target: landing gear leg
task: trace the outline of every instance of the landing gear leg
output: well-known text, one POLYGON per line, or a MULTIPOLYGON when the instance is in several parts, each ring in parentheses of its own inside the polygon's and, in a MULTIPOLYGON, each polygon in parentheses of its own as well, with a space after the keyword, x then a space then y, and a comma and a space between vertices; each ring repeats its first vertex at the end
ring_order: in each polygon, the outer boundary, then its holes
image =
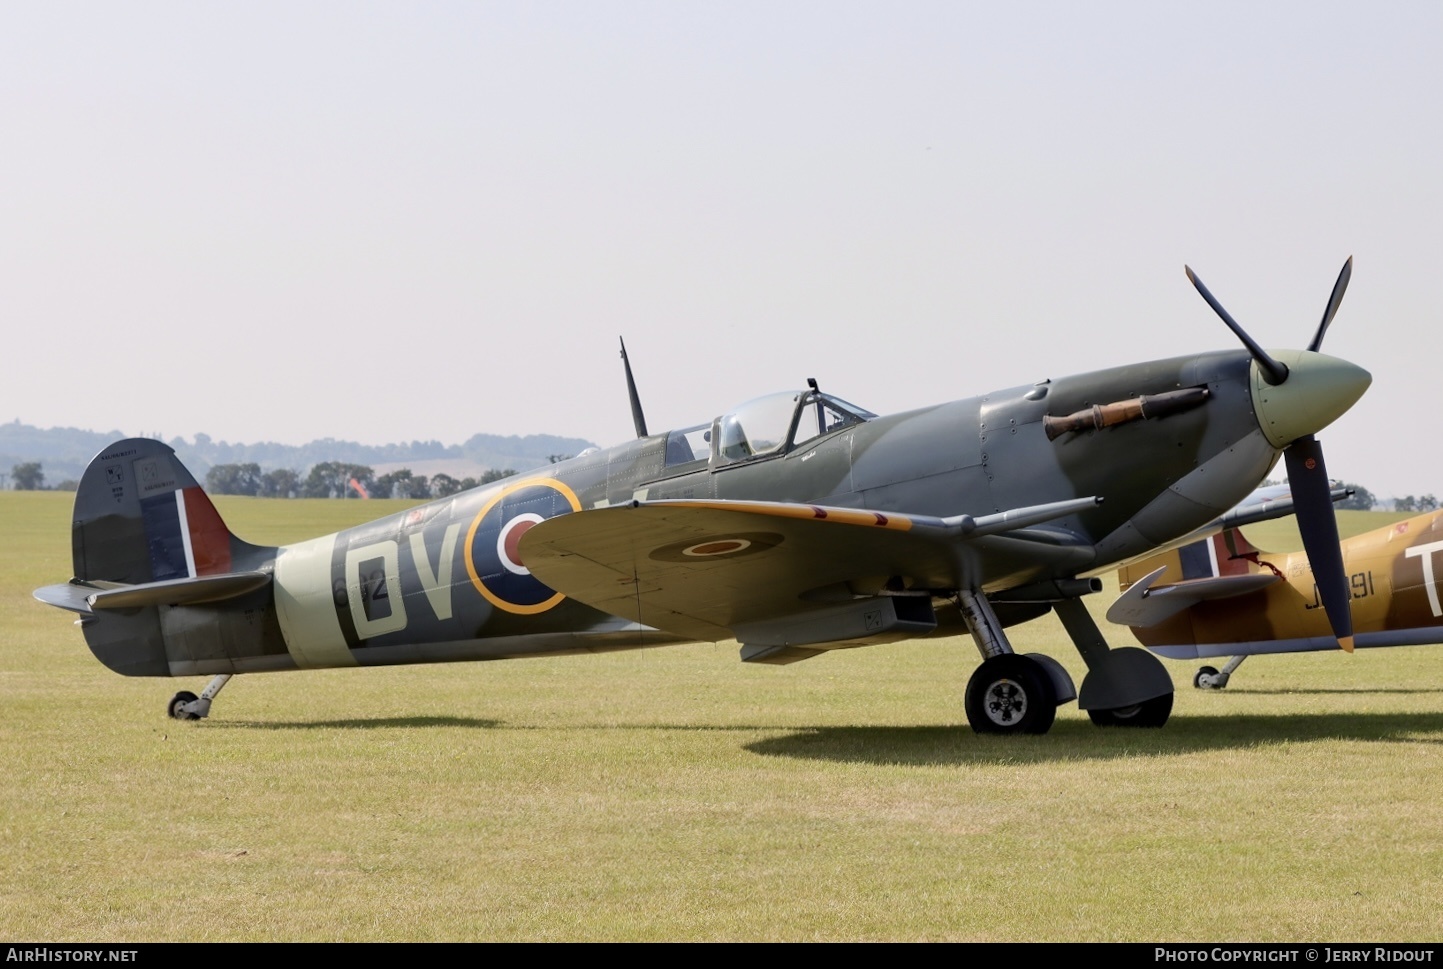
POLYGON ((198 720, 208 716, 212 701, 234 674, 219 674, 213 678, 199 697, 188 691, 180 691, 168 702, 167 713, 170 718, 181 720, 198 720))
POLYGON ((988 600, 978 590, 963 590, 959 595, 959 607, 984 661, 970 678, 965 697, 965 707, 969 723, 977 734, 1045 734, 1054 722, 1057 705, 1076 698, 1076 690, 1066 670, 1052 658, 1042 654, 1019 655, 1014 652, 988 600))
POLYGON ((1170 677, 1162 663, 1145 650, 1134 647, 1110 649, 1084 604, 1078 599, 1066 599, 1055 603, 1054 607, 1089 671, 1083 681, 1078 705, 1087 711, 1094 724, 1102 726, 1161 727, 1170 716, 1174 691, 1170 677))
POLYGON ((1200 668, 1193 681, 1195 688, 1221 690, 1227 686, 1231 675, 1242 663, 1248 655, 1240 655, 1232 658, 1221 671, 1211 666, 1205 666, 1200 668))

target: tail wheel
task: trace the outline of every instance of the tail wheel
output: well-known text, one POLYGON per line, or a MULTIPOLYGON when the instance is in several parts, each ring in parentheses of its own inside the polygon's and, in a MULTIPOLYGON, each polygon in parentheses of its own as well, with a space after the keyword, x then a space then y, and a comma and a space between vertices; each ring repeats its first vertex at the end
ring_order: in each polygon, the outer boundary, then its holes
POLYGON ((965 705, 968 722, 978 734, 1044 734, 1050 729, 1056 716, 1057 697, 1050 678, 1040 664, 1025 656, 1014 654, 1006 654, 986 659, 974 673, 967 687, 965 705))
POLYGON ((180 691, 173 696, 168 705, 167 713, 170 718, 180 720, 192 720, 201 719, 196 715, 185 709, 187 704, 194 702, 198 699, 197 695, 188 691, 180 691))
POLYGON ((1223 687, 1215 681, 1220 672, 1212 666, 1202 666, 1194 676, 1193 684, 1197 689, 1219 689, 1223 687))
POLYGON ((1162 727, 1169 718, 1173 703, 1173 693, 1169 693, 1129 706, 1111 709, 1088 710, 1089 716, 1094 724, 1101 726, 1121 726, 1151 728, 1162 727))

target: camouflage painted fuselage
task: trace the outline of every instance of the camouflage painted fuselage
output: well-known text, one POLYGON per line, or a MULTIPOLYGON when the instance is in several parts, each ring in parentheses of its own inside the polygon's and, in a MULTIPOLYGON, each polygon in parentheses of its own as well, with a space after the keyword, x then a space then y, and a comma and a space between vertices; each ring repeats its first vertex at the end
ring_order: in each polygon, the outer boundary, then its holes
MULTIPOLYGON (((87 643, 106 666, 129 675, 180 675, 502 658, 651 646, 679 641, 673 634, 600 612, 541 585, 515 554, 518 538, 532 524, 553 516, 640 500, 701 499, 791 502, 927 516, 977 515, 1095 495, 1102 504, 1052 524, 1072 537, 1066 560, 976 551, 967 571, 987 595, 1045 580, 1095 574, 1202 525, 1238 502, 1268 474, 1280 451, 1260 425, 1257 368, 1244 350, 1186 356, 1021 386, 902 414, 852 421, 764 454, 724 460, 718 442, 724 418, 714 421, 708 453, 680 446, 679 432, 649 436, 313 540, 278 548, 252 546, 230 535, 191 476, 159 441, 120 441, 94 460, 77 493, 74 539, 75 579, 88 587, 251 572, 270 575, 269 585, 229 598, 96 611, 82 620, 87 643), (1205 400, 1188 410, 1048 437, 1042 419, 1187 388, 1206 388, 1205 400)), ((945 577, 931 574, 898 577, 946 598, 945 577)))

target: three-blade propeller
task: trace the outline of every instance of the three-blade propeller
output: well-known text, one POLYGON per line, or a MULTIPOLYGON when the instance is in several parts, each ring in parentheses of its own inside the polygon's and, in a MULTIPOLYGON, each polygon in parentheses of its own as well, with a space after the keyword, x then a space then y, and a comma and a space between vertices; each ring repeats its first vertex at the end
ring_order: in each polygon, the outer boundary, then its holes
MULTIPOLYGON (((1350 607, 1351 593, 1344 567, 1328 477, 1320 443, 1313 434, 1306 434, 1289 443, 1283 452, 1305 552, 1311 565, 1318 592, 1333 632, 1344 650, 1351 652, 1353 647, 1353 631, 1350 607)), ((1289 368, 1262 349, 1227 312, 1191 270, 1185 267, 1189 279, 1212 308, 1239 338, 1257 363, 1264 381, 1273 386, 1283 385, 1289 379, 1289 368)), ((1318 328, 1307 349, 1314 354, 1320 350, 1326 330, 1335 316, 1351 276, 1352 260, 1350 256, 1340 273, 1318 328)))

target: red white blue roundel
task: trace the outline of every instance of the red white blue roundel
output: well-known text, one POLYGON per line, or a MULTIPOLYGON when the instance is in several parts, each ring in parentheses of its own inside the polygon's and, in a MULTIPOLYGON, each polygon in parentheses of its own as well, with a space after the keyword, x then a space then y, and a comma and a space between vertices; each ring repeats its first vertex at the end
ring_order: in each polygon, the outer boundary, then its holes
POLYGON ((471 524, 465 543, 465 561, 471 581, 484 598, 503 611, 519 614, 541 613, 557 605, 564 597, 535 579, 519 556, 518 547, 522 535, 536 524, 554 516, 580 510, 580 502, 570 488, 553 478, 519 482, 502 489, 483 506, 471 524))
POLYGON ((781 534, 766 532, 732 532, 712 535, 669 544, 652 550, 648 556, 654 560, 672 562, 695 562, 699 560, 739 557, 764 553, 783 544, 784 538, 781 534))

